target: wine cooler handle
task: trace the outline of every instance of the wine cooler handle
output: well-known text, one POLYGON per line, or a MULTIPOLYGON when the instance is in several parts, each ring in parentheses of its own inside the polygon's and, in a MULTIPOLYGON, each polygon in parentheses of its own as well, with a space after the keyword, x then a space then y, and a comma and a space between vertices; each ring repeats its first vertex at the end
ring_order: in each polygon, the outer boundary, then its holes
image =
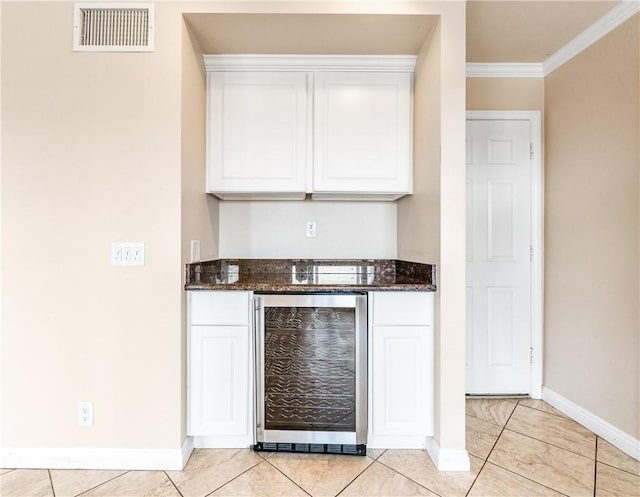
POLYGON ((264 326, 263 305, 263 300, 261 296, 253 296, 252 353, 252 359, 254 374, 253 409, 254 417, 254 434, 256 442, 262 442, 264 426, 262 426, 264 411, 263 403, 264 401, 262 392, 264 388, 263 384, 264 380, 262 374, 264 370, 263 359, 262 354, 264 326))

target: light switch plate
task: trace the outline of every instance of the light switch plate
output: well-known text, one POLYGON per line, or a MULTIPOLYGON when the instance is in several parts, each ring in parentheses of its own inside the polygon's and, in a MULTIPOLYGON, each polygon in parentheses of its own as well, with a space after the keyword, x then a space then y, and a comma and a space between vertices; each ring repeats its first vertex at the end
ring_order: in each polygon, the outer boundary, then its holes
POLYGON ((144 266, 144 243, 140 242, 113 242, 111 246, 111 263, 115 266, 144 266))
POLYGON ((191 250, 190 259, 190 263, 195 263, 200 262, 200 241, 198 240, 191 240, 190 245, 191 250))
POLYGON ((311 238, 315 238, 317 235, 317 225, 316 221, 307 221, 306 226, 306 237, 311 238))

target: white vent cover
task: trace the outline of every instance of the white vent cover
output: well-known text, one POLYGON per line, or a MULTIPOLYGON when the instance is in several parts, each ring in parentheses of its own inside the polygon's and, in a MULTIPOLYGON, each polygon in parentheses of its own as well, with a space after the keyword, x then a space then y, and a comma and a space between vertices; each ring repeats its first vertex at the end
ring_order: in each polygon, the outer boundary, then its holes
POLYGON ((154 15, 153 4, 147 3, 78 3, 74 4, 74 51, 115 52, 139 52, 154 51, 154 15))

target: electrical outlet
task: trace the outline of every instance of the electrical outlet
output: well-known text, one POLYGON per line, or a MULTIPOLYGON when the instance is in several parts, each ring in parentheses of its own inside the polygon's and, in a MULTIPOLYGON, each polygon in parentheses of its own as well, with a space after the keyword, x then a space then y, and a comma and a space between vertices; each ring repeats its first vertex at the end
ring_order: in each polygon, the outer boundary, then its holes
POLYGON ((79 426, 93 426, 94 422, 94 406, 93 402, 78 402, 78 422, 79 426))
POLYGON ((315 238, 317 235, 317 225, 316 221, 308 221, 306 224, 306 237, 311 238, 315 238))
POLYGON ((144 243, 138 242, 113 242, 111 249, 111 261, 113 266, 144 266, 144 243))

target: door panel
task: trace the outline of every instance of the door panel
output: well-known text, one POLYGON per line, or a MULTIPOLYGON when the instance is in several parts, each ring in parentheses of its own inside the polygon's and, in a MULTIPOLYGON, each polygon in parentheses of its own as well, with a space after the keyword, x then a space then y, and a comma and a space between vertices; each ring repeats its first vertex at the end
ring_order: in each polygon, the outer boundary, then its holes
POLYGON ((488 310, 488 332, 489 358, 488 362, 490 367, 501 366, 513 366, 514 362, 514 354, 513 347, 515 342, 514 311, 515 295, 516 289, 512 287, 503 287, 497 288, 488 288, 487 294, 488 310))
POLYGON ((488 232, 487 236, 488 240, 488 261, 514 261, 515 229, 515 218, 514 191, 516 186, 514 181, 499 181, 489 180, 488 185, 488 232))
POLYGON ((509 120, 467 120, 467 190, 466 194, 467 232, 467 297, 467 394, 516 394, 529 393, 530 386, 531 300, 530 248, 531 240, 531 163, 529 152, 531 131, 529 121, 509 120))

